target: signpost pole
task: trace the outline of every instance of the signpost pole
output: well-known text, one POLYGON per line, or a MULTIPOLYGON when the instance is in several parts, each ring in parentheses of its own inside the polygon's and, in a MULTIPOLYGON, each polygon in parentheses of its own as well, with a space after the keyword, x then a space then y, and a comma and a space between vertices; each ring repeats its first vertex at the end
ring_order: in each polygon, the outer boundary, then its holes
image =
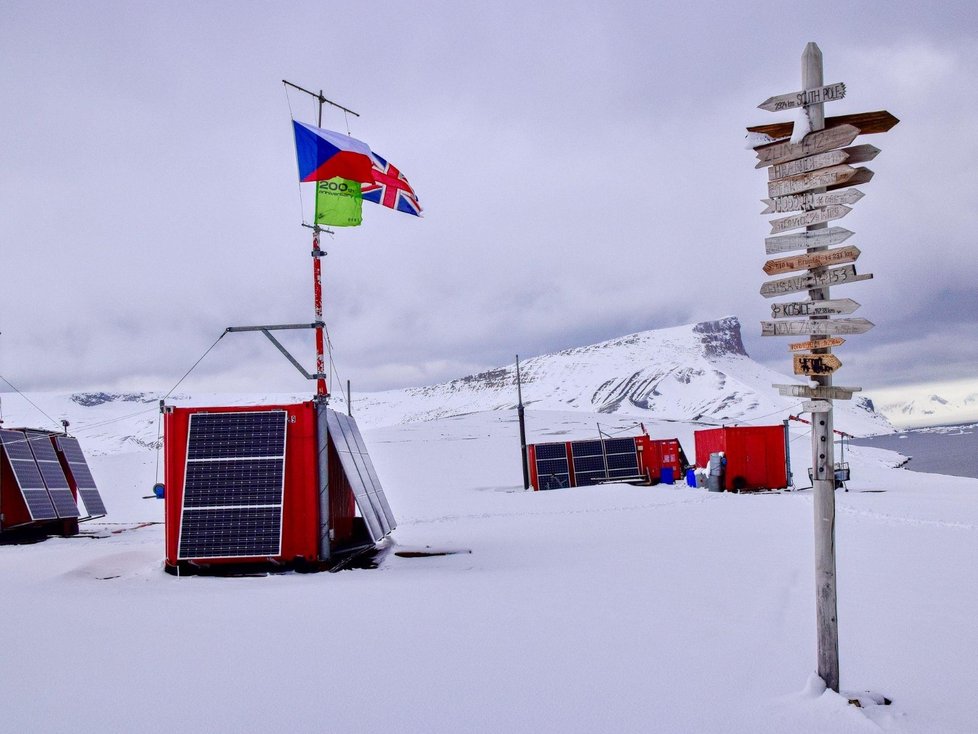
MULTIPOLYGON (((816 603, 818 658, 818 673, 829 689, 839 692, 839 667, 835 535, 835 488, 833 442, 833 414, 830 399, 828 412, 813 414, 812 438, 815 542, 816 603)), ((802 89, 814 89, 823 85, 822 53, 815 43, 809 42, 802 56, 802 89)), ((824 106, 820 103, 806 107, 813 132, 824 129, 824 106)), ((827 286, 810 290, 809 295, 812 301, 829 300, 831 289, 827 286)), ((832 377, 831 373, 812 377, 820 386, 832 387, 832 377)), ((813 349, 813 354, 831 355, 831 347, 813 349)), ((808 232, 827 228, 827 222, 806 227, 808 232)), ((807 250, 810 254, 827 248, 821 246, 807 250)), ((824 319, 828 316, 812 316, 811 319, 824 319)))
POLYGON ((517 405, 521 448, 521 457, 524 485, 525 490, 529 489, 530 485, 525 427, 525 412, 522 397, 520 368, 518 355, 516 355, 516 377, 518 393, 518 407, 517 405))

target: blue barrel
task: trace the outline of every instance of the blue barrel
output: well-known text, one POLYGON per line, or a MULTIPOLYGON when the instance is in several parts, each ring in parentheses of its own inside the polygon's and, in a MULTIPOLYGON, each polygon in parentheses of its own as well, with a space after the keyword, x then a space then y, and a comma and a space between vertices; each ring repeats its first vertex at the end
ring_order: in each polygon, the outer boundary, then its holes
POLYGON ((673 468, 669 467, 662 467, 660 477, 660 482, 664 484, 673 485, 674 483, 674 472, 673 468))
POLYGON ((697 484, 695 470, 691 467, 687 469, 685 477, 687 485, 694 488, 698 485, 697 484))

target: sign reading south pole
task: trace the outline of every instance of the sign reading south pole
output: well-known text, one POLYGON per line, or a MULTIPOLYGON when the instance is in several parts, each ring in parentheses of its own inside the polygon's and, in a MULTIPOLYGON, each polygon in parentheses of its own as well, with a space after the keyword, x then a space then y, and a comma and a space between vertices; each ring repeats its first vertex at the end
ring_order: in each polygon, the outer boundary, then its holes
POLYGON ((812 89, 771 97, 758 105, 758 109, 775 112, 837 100, 844 98, 846 89, 845 84, 841 82, 812 89))

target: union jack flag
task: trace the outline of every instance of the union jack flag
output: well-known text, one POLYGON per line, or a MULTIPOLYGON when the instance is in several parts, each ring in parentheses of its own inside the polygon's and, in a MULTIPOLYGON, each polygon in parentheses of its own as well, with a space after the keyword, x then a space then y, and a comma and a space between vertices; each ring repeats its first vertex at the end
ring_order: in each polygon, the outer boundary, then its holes
POLYGON ((361 188, 363 200, 377 203, 395 210, 417 216, 421 216, 422 209, 414 191, 403 174, 394 166, 377 154, 373 153, 374 165, 372 171, 374 179, 373 183, 364 183, 361 188))

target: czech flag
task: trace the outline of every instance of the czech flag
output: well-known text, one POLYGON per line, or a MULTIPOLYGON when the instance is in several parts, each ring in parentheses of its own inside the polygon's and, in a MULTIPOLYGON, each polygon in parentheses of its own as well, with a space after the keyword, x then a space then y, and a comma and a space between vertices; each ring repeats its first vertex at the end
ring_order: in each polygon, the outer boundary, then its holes
POLYGON ((363 183, 372 183, 374 180, 372 152, 366 143, 343 134, 320 128, 293 120, 300 183, 327 180, 337 177, 363 183))

